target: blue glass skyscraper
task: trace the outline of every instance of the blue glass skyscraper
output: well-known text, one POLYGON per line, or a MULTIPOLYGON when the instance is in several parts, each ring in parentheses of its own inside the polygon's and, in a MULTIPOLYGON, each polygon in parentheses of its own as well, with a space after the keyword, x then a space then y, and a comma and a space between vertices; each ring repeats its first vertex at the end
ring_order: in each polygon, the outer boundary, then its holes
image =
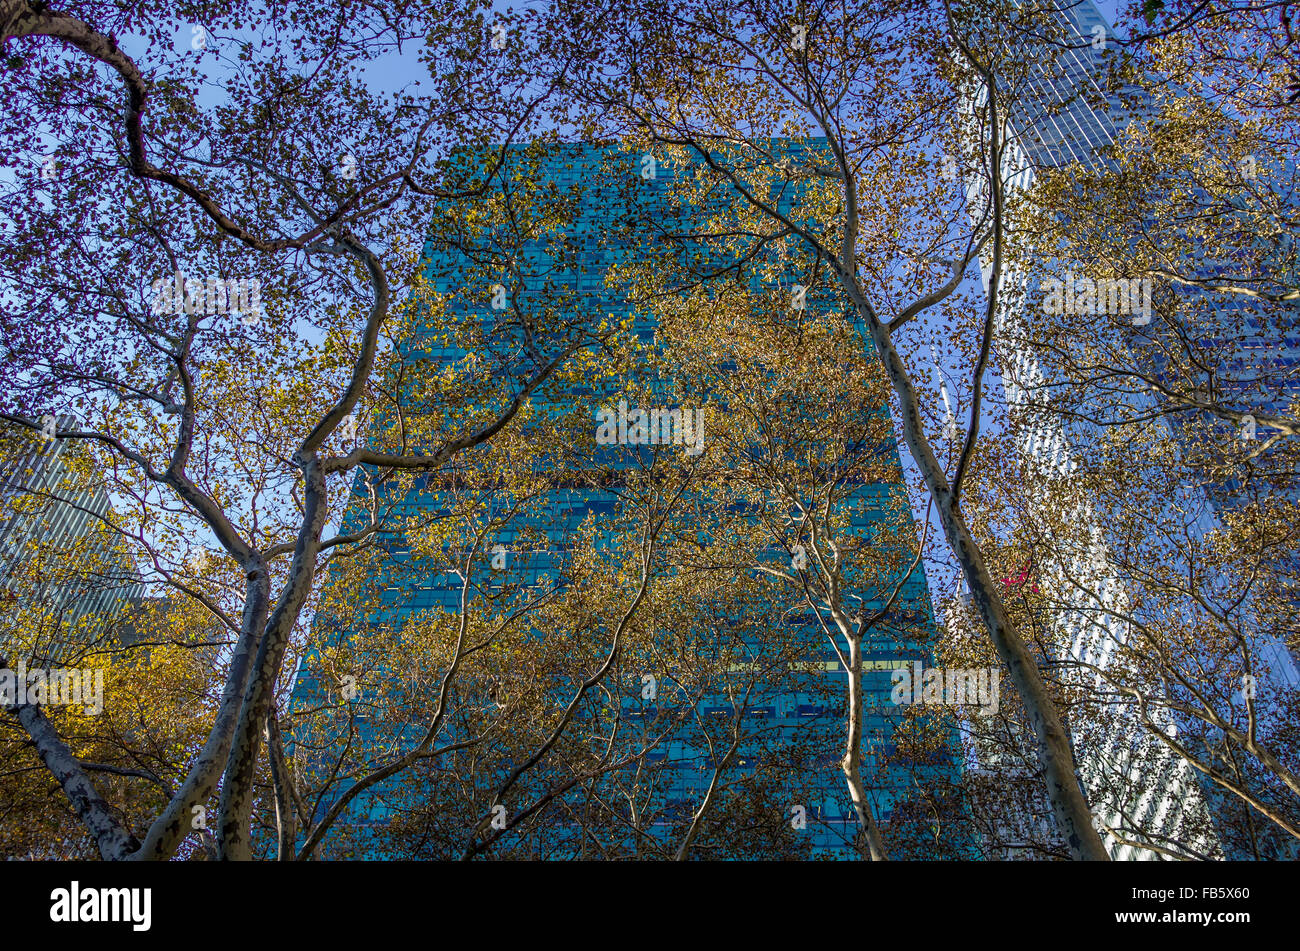
MULTIPOLYGON (((717 600, 682 606, 658 601, 643 624, 649 634, 625 650, 607 681, 576 705, 573 724, 596 733, 607 720, 637 740, 598 760, 591 781, 571 786, 554 763, 596 754, 575 747, 540 759, 515 786, 516 797, 494 817, 492 786, 529 758, 531 748, 495 738, 497 758, 489 769, 450 754, 428 767, 477 785, 468 808, 400 835, 384 833, 386 824, 419 808, 411 784, 379 783, 357 798, 322 847, 326 855, 438 857, 475 853, 490 840, 495 854, 546 858, 670 856, 711 787, 713 839, 702 833, 693 854, 722 858, 853 856, 858 832, 840 766, 844 742, 844 670, 813 615, 758 601, 731 601, 720 591, 717 600), (699 666, 717 665, 717 676, 693 695, 656 664, 656 613, 672 610, 680 629, 706 632, 689 643, 699 666), (530 822, 499 826, 544 802, 530 822), (726 683, 748 677, 742 697, 728 694, 726 683), (728 850, 726 827, 743 846, 728 850), (741 736, 728 755, 723 739, 741 736), (585 825, 601 815, 598 835, 585 825)), ((382 599, 361 618, 340 622, 329 606, 331 583, 315 622, 315 648, 299 672, 293 695, 295 713, 326 707, 340 690, 323 671, 330 648, 364 642, 369 631, 414 629, 432 615, 453 617, 467 589, 496 597, 493 610, 503 613, 572 576, 575 553, 595 550, 615 558, 636 530, 625 491, 664 449, 690 460, 690 405, 662 369, 628 368, 627 377, 688 419, 685 446, 607 444, 598 435, 602 408, 625 416, 619 381, 572 378, 535 394, 520 425, 532 470, 552 476, 572 461, 554 434, 570 432, 585 462, 581 475, 548 482, 526 501, 508 491, 479 510, 501 520, 477 540, 472 526, 438 535, 438 558, 398 528, 383 536, 382 599), (459 556, 469 571, 447 570, 459 556), (463 560, 478 543, 478 560, 463 560)), ((699 209, 670 209, 661 197, 670 173, 652 158, 606 146, 576 145, 506 150, 506 175, 526 174, 539 195, 572 196, 559 240, 544 239, 514 218, 485 238, 436 230, 424 249, 423 274, 444 318, 438 329, 417 319, 398 346, 426 383, 478 359, 508 369, 538 343, 542 320, 509 325, 513 305, 523 301, 551 321, 572 317, 626 327, 647 351, 654 352, 656 328, 652 315, 633 309, 613 270, 639 255, 658 227, 689 226, 699 209)), ((913 565, 894 605, 865 644, 865 778, 877 818, 902 843, 911 814, 896 807, 927 787, 949 789, 960 773, 954 729, 941 716, 923 717, 942 741, 922 755, 900 752, 896 740, 903 712, 891 699, 895 669, 932 664, 933 617, 923 571, 913 565)), ((886 475, 853 484, 843 500, 848 533, 870 544, 890 545, 876 529, 902 513, 912 524, 893 435, 863 449, 886 475)), ((418 742, 419 729, 394 729, 383 735, 352 711, 299 728, 294 740, 299 769, 317 782, 334 768, 331 752, 352 741, 409 749, 418 742)), ((460 472, 454 464, 377 499, 395 514, 456 519, 460 472)), ((514 671, 487 666, 456 692, 444 745, 473 730, 460 712, 501 706, 528 689, 514 671)), ((362 472, 341 529, 346 533, 366 523, 377 503, 362 472)), ((555 711, 579 691, 576 675, 556 672, 544 681, 555 711)), ((402 391, 413 416, 430 389, 425 384, 402 391)), ((317 805, 317 820, 348 784, 335 781, 317 805)), ((864 590, 861 610, 884 609, 885 592, 864 590)), ((934 857, 965 855, 960 841, 935 847, 934 857)), ((837 301, 809 294, 807 308, 841 309, 837 301)), ((529 637, 547 638, 546 623, 528 620, 529 637)), ((391 414, 368 428, 392 432, 391 414)), ((595 648, 585 672, 598 666, 601 651, 595 648)), ((884 404, 861 411, 888 418, 884 404)), ((810 145, 781 143, 791 155, 810 145)), ((703 493, 692 488, 681 495, 688 503, 703 493)))

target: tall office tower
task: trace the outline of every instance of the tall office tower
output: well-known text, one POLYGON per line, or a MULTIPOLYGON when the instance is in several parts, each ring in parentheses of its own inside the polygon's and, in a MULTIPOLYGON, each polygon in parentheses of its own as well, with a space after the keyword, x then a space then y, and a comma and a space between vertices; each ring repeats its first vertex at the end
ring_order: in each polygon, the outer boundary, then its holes
MULTIPOLYGON (((23 659, 29 666, 49 666, 74 657, 78 649, 113 634, 125 608, 143 593, 139 576, 128 555, 100 522, 111 510, 111 501, 102 486, 91 485, 70 466, 72 443, 9 427, 0 437, 0 595, 6 603, 0 615, 7 619, 0 637, 0 652, 11 664, 23 659)), ((72 418, 60 418, 59 427, 72 426, 72 418)))
MULTIPOLYGON (((1122 97, 1102 80, 1107 48, 1115 49, 1115 35, 1091 0, 1071 0, 1053 14, 1060 35, 1037 51, 1017 38, 1028 72, 1002 103, 1008 131, 1001 176, 1009 197, 1030 189, 1040 172, 1077 163, 1093 172, 1115 167, 1107 151, 1129 123, 1149 112, 1153 104, 1135 89, 1122 97)), ((1106 742, 1075 740, 1081 774, 1096 818, 1110 829, 1146 830, 1148 843, 1161 849, 1188 842, 1199 855, 1239 857, 1221 844, 1216 817, 1224 804, 1220 790, 1117 708, 1106 742)), ((1068 478, 1101 429, 1086 413, 1059 414, 1074 383, 1049 348, 1036 345, 1034 329, 1051 321, 1053 310, 1044 303, 1042 278, 1057 278, 1074 285, 1078 267, 1045 250, 1034 268, 1003 275, 998 323, 1000 368, 1011 418, 1019 428, 1023 456, 1039 471, 1068 478)), ((1056 643, 1068 645, 1068 657, 1104 671, 1118 663, 1117 652, 1134 638, 1128 622, 1142 593, 1126 589, 1107 564, 1117 543, 1108 513, 1084 501, 1070 516, 1093 535, 1092 550, 1039 579, 1065 607, 1050 620, 1056 643)), ((1249 304, 1226 303, 1216 310, 1190 300, 1194 292, 1174 289, 1185 297, 1179 310, 1197 315, 1186 331, 1204 338, 1226 337, 1237 340, 1240 353, 1217 378, 1216 386, 1268 411, 1283 411, 1300 392, 1300 380, 1271 390, 1259 384, 1260 359, 1292 365, 1300 354, 1300 340, 1277 324, 1264 321, 1249 304)), ((1220 525, 1220 516, 1235 503, 1231 490, 1213 492, 1209 478, 1185 483, 1152 520, 1183 526, 1187 538, 1204 538, 1220 525)), ((1131 332, 1097 319, 1096 339, 1128 366, 1161 381, 1168 370, 1152 340, 1159 331, 1135 316, 1131 332)), ((1204 424, 1207 418, 1184 414, 1182 424, 1170 421, 1148 387, 1115 387, 1111 407, 1123 406, 1130 417, 1150 418, 1186 449, 1190 423, 1204 424)), ((1297 683, 1295 664, 1278 637, 1261 630, 1256 648, 1262 675, 1281 685, 1297 683)), ((1102 832, 1114 858, 1156 859, 1158 851, 1121 843, 1115 834, 1102 832)), ((986 203, 986 184, 976 177, 967 183, 968 207, 973 211, 986 203)), ((1164 554, 1173 564, 1183 556, 1175 539, 1164 554)), ((1160 721, 1169 735, 1176 735, 1180 725, 1167 715, 1160 721)), ((1196 266, 1213 269, 1217 264, 1194 252, 1196 266)), ((988 101, 982 89, 971 104, 973 113, 988 101)), ((1093 689, 1106 688, 1100 672, 1089 680, 1093 689)), ((982 274, 987 292, 991 272, 986 258, 982 274)), ((1136 294, 1129 294, 1130 310, 1136 314, 1136 294)))
MULTIPOLYGON (((512 767, 532 761, 546 734, 539 721, 487 728, 497 707, 507 717, 515 697, 531 695, 553 717, 579 693, 576 681, 598 669, 632 588, 603 583, 600 567, 629 556, 647 523, 633 499, 667 491, 718 434, 719 417, 705 414, 696 381, 637 366, 600 378, 595 348, 573 360, 582 372, 528 402, 522 440, 486 450, 504 466, 517 457, 536 478, 530 499, 481 478, 459 463, 395 490, 374 489, 361 473, 341 531, 354 532, 390 504, 407 526, 383 537, 383 604, 350 617, 334 606, 339 579, 329 579, 314 625, 316 646, 303 662, 294 689, 294 758, 310 785, 332 775, 347 743, 383 738, 392 756, 416 745, 419 729, 389 727, 358 704, 335 716, 312 714, 340 704, 338 653, 363 654, 366 640, 385 632, 445 645, 422 676, 426 685, 442 675, 462 598, 487 600, 497 624, 527 598, 552 599, 589 588, 611 613, 582 630, 579 605, 523 621, 529 660, 489 662, 462 673, 441 745, 483 732, 492 742, 415 767, 416 778, 379 784, 358 797, 321 848, 329 856, 424 858, 464 854, 466 843, 490 834, 494 791, 512 767), (686 423, 683 441, 624 439, 643 405, 658 436, 686 423), (547 650, 586 660, 580 677, 547 650)), ((808 608, 772 599, 771 589, 725 581, 677 595, 675 569, 664 569, 606 679, 574 708, 573 733, 605 736, 598 750, 564 738, 516 784, 499 820, 549 800, 545 816, 495 840, 494 854, 557 858, 671 857, 709 790, 715 803, 692 854, 721 858, 852 853, 857 826, 839 763, 844 747, 845 673, 808 608)), ((400 345, 404 360, 432 382, 487 359, 509 365, 530 343, 525 326, 503 330, 513 311, 547 315, 531 331, 571 318, 626 326, 651 358, 657 353, 656 322, 631 308, 614 274, 653 243, 655 230, 703 221, 698 209, 670 222, 660 200, 674 171, 652 157, 589 145, 507 150, 506 181, 525 174, 543 194, 570 196, 575 203, 550 239, 516 217, 519 245, 502 231, 476 240, 447 226, 436 226, 424 252, 424 275, 443 309, 437 326, 417 321, 400 345), (494 250, 509 268, 484 268, 494 250)), ((931 831, 911 815, 917 789, 953 785, 959 771, 954 729, 935 716, 929 726, 946 741, 899 767, 899 723, 920 713, 892 704, 895 670, 933 664, 928 644, 934 624, 924 573, 907 558, 899 599, 865 647, 865 782, 882 825, 931 831)), ((882 476, 856 476, 840 505, 848 539, 885 547, 885 520, 911 514, 884 403, 885 440, 865 447, 882 476)), ((686 545, 756 523, 722 486, 691 484, 664 534, 686 545)), ((419 433, 418 408, 431 394, 409 380, 407 432, 419 433)), ((378 655, 359 686, 364 701, 395 661, 378 655)), ((323 816, 353 780, 345 774, 326 789, 315 817, 323 816)), ((888 591, 861 589, 861 609, 885 608, 888 591)), ((831 303, 808 294, 808 313, 831 313, 831 303)), ((790 564, 790 553, 773 548, 762 556, 790 564)), ((537 204, 515 199, 512 208, 537 210, 537 204)), ((384 430, 392 420, 375 420, 368 431, 384 430)), ((808 145, 782 144, 793 155, 808 145)), ((725 369, 727 354, 709 357, 725 369)))

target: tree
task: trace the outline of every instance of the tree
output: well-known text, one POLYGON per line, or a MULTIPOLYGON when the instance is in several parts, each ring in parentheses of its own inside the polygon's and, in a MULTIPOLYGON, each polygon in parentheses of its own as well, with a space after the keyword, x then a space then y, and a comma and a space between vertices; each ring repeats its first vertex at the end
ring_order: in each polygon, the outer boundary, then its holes
MULTIPOLYGON (((731 216, 713 235, 761 248, 784 242, 808 257, 806 287, 823 279, 843 295, 886 370, 904 442, 925 480, 941 525, 1003 664, 1029 715, 1058 825, 1076 858, 1107 858, 1078 783, 1069 738, 1035 661, 1005 605, 963 512, 961 494, 979 432, 982 390, 992 344, 1005 227, 1000 164, 1004 144, 995 131, 981 160, 991 186, 986 204, 974 211, 975 226, 959 227, 960 204, 943 200, 944 185, 923 173, 934 164, 923 144, 958 119, 948 91, 955 83, 963 99, 984 86, 986 128, 1000 129, 995 78, 972 44, 979 11, 957 11, 925 4, 871 4, 845 12, 818 6, 799 11, 794 19, 779 5, 676 5, 617 12, 599 20, 583 20, 569 38, 576 50, 599 44, 608 55, 573 86, 608 128, 633 130, 649 149, 683 149, 707 169, 700 179, 731 216), (990 303, 973 332, 973 412, 953 473, 946 472, 925 430, 921 397, 900 347, 918 316, 954 294, 970 262, 987 245, 994 259, 990 303), (772 140, 818 136, 820 144, 797 161, 785 161, 771 146, 772 140), (805 180, 813 197, 797 212, 786 205, 796 180, 805 180), (953 66, 953 48, 964 66, 953 66)), ((982 154, 968 145, 957 154, 982 154)))
POLYGON ((1007 255, 1026 274, 1043 246, 1061 249, 1039 288, 1029 281, 1027 319, 1006 325, 1009 350, 1037 354, 1047 374, 1010 373, 1026 414, 1015 426, 1028 431, 1034 416, 1062 419, 1071 444, 1057 465, 1028 466, 1021 479, 1025 494, 992 520, 1010 522, 1028 545, 1047 583, 1041 609, 1062 677, 1084 688, 1070 713, 1078 735, 1099 737, 1128 723, 1146 742, 1249 806, 1239 822, 1221 797, 1206 793, 1216 827, 1161 841, 1137 818, 1137 797, 1118 788, 1130 766, 1121 763, 1097 788, 1123 827, 1110 834, 1163 855, 1201 855, 1217 839, 1230 854, 1286 853, 1276 833, 1294 836, 1293 685, 1288 683, 1295 643, 1294 384, 1286 355, 1296 286, 1289 231, 1294 229, 1294 131, 1272 93, 1280 74, 1248 72, 1255 55, 1182 59, 1184 52, 1201 44, 1227 52, 1259 41, 1254 14, 1227 14, 1140 35, 1120 50, 1107 89, 1122 133, 1096 162, 1041 171, 1034 188, 1015 199, 1007 255), (1070 650, 1062 625, 1081 616, 1106 646, 1097 656, 1070 650), (1146 285, 1143 309, 1118 308, 1111 287, 1125 279, 1146 285), (1065 308, 1047 296, 1052 282, 1079 292, 1065 308), (1033 319, 1039 307, 1048 308, 1051 320, 1033 319))
POLYGON ((1258 357, 1285 344, 1290 274, 1283 233, 1291 217, 1286 121, 1267 94, 1272 73, 1241 74, 1230 93, 1219 60, 1210 65, 1179 58, 1198 29, 1218 30, 1210 45, 1247 46, 1260 38, 1231 15, 1131 39, 1098 43, 1030 15, 985 47, 1012 143, 1034 171, 1034 187, 1005 193, 1007 301, 999 318, 997 355, 1006 391, 985 397, 997 435, 974 458, 972 484, 1000 485, 1000 491, 971 491, 970 518, 988 551, 1013 541, 1019 561, 1005 566, 1009 578, 1033 573, 1032 612, 1026 616, 1070 726, 1095 812, 1113 847, 1171 858, 1229 854, 1269 855, 1278 837, 1235 819, 1209 784, 1230 788, 1287 828, 1291 707, 1283 648, 1294 628, 1291 481, 1286 436, 1294 398, 1284 363, 1258 357), (1095 55, 1115 68, 1094 73, 1095 84, 1052 85, 1056 57, 1095 55), (1117 141, 1092 156, 1086 109, 1110 115, 1117 141), (1274 765, 1245 783, 1251 753, 1228 751, 1236 733, 1274 765), (1042 57, 1026 69, 1026 39, 1042 57), (1269 429, 1255 443, 1256 413, 1269 429), (1022 461, 1008 477, 1017 443, 1022 461))
POLYGON ((398 424, 355 445, 351 425, 373 412, 402 419, 374 375, 402 360, 394 322, 403 311, 398 292, 413 281, 420 236, 402 232, 409 221, 422 228, 435 204, 484 193, 501 169, 500 152, 475 166, 451 148, 531 137, 554 102, 554 82, 569 69, 529 17, 505 19, 490 32, 481 6, 410 4, 394 10, 302 4, 282 13, 197 11, 191 44, 174 44, 169 7, 113 12, 98 5, 8 4, 3 14, 6 161, 21 166, 5 238, 4 419, 38 429, 42 414, 67 413, 76 423, 58 426, 56 439, 84 443, 98 465, 113 473, 110 492, 139 506, 140 529, 129 532, 123 518, 104 517, 110 530, 138 541, 147 584, 186 591, 232 633, 219 702, 203 745, 160 810, 134 832, 101 797, 89 772, 37 705, 13 710, 105 858, 167 858, 194 832, 190 815, 221 787, 214 833, 220 858, 250 857, 250 822, 265 734, 275 738, 275 697, 290 643, 309 603, 323 557, 344 551, 358 539, 326 533, 334 500, 358 465, 377 467, 381 480, 406 471, 438 470, 464 450, 494 438, 571 352, 599 335, 568 322, 533 328, 516 307, 499 333, 529 331, 531 347, 505 367, 483 367, 474 383, 492 396, 459 392, 465 410, 427 444, 413 442, 398 424), (430 86, 387 93, 366 88, 360 70, 419 38, 425 45, 414 55, 430 86), (198 578, 180 566, 196 537, 212 562, 198 578), (211 106, 202 92, 210 82, 225 99, 211 106))

